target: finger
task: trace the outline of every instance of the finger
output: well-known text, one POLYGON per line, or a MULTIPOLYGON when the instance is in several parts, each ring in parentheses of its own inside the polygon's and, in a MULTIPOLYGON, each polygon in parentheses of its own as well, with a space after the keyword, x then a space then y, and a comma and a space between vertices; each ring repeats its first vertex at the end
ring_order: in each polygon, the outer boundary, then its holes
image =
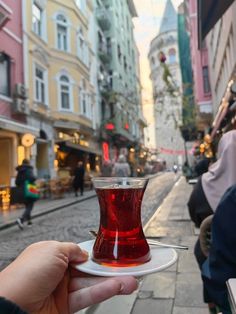
POLYGON ((71 292, 79 290, 84 288, 89 287, 104 281, 107 280, 107 277, 94 277, 96 276, 87 277, 81 276, 83 277, 73 278, 70 281, 69 288, 69 292, 71 292))
POLYGON ((93 286, 89 287, 70 293, 69 298, 69 307, 71 312, 73 313, 91 305, 99 303, 116 295, 121 294, 129 294, 136 290, 138 285, 137 280, 133 277, 128 276, 126 277, 120 277, 110 278, 93 286))
POLYGON ((77 244, 68 242, 59 242, 59 246, 62 253, 66 255, 68 258, 69 262, 83 262, 87 260, 88 258, 88 252, 87 252, 79 247, 77 244))

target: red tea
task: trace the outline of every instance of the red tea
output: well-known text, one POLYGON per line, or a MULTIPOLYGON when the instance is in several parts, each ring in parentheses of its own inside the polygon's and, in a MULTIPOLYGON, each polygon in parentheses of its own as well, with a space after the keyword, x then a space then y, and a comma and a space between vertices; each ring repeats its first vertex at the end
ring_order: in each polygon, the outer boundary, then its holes
POLYGON ((127 266, 133 266, 145 263, 150 260, 150 251, 142 228, 141 217, 141 203, 145 188, 96 188, 100 207, 100 225, 97 237, 93 249, 93 260, 101 264, 112 266, 118 266, 122 267, 127 266))

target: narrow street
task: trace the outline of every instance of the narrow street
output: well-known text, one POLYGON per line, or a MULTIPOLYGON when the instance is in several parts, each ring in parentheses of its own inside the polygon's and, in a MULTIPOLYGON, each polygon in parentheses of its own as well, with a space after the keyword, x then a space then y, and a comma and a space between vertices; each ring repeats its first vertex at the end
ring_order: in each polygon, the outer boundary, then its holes
MULTIPOLYGON (((39 218, 34 219, 32 227, 26 226, 22 232, 16 225, 5 230, 0 231, 0 267, 1 269, 12 261, 25 247, 34 242, 45 240, 52 240, 80 242, 90 239, 91 237, 88 231, 92 229, 96 230, 98 228, 99 218, 99 209, 96 197, 94 197, 81 203, 66 207, 50 214, 47 214, 39 218)), ((154 177, 150 179, 143 201, 142 212, 143 225, 145 225, 173 186, 177 178, 172 172, 166 172, 154 177)))

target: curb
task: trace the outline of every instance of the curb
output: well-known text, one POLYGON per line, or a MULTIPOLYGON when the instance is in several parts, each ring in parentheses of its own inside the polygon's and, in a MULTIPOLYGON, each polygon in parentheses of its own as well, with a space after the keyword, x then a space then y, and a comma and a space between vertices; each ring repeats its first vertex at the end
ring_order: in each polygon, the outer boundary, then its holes
MULTIPOLYGON (((66 204, 55 206, 57 207, 49 208, 49 209, 39 213, 32 214, 32 220, 36 218, 40 217, 58 210, 65 208, 66 206, 70 206, 75 204, 80 203, 89 199, 96 197, 96 195, 94 191, 94 195, 92 195, 85 197, 82 199, 73 201, 66 204)), ((15 219, 14 221, 11 221, 2 225, 0 225, 0 231, 3 230, 4 230, 16 225, 15 219)))

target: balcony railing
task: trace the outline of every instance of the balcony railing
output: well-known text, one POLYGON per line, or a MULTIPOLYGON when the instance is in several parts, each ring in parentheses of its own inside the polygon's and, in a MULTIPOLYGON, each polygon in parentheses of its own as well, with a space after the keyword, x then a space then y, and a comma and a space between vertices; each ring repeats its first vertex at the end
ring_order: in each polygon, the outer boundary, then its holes
POLYGON ((98 7, 96 10, 96 14, 98 22, 102 30, 106 31, 107 29, 108 31, 111 26, 111 23, 109 15, 106 8, 104 7, 98 7))

